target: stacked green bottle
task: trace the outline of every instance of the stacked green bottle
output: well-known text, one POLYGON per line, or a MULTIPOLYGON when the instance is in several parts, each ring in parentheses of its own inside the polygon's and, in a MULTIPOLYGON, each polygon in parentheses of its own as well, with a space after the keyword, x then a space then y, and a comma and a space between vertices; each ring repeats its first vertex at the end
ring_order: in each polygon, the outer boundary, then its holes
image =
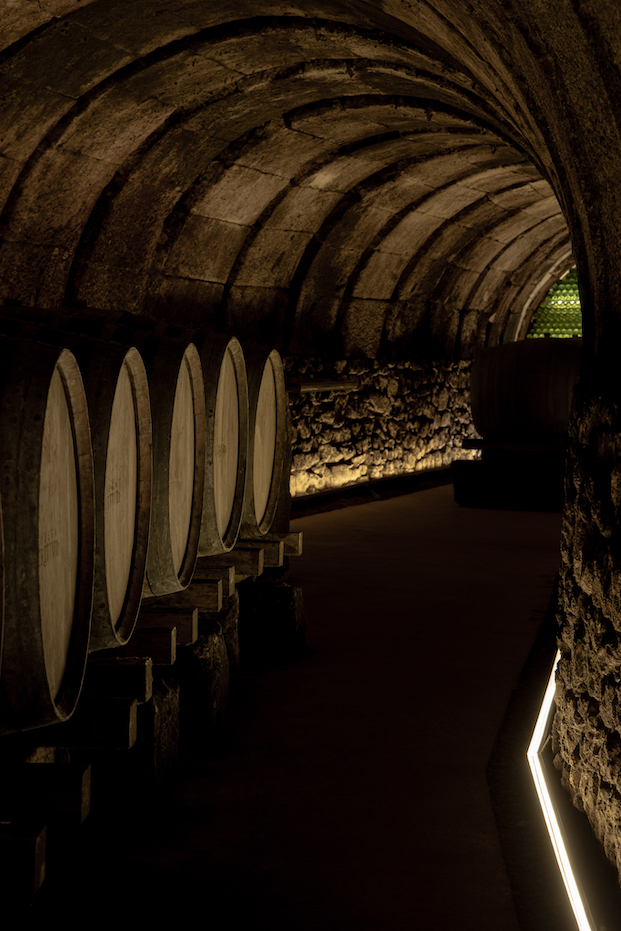
POLYGON ((564 278, 553 286, 534 314, 526 338, 535 338, 552 337, 556 338, 582 336, 582 319, 576 269, 574 267, 564 278))

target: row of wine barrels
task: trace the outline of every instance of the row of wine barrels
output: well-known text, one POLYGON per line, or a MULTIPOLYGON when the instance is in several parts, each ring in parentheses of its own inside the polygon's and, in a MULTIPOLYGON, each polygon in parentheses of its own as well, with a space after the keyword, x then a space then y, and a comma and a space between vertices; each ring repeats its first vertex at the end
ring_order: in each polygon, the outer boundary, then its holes
MULTIPOLYGON (((259 348, 243 349, 236 339, 124 312, 109 313, 89 309, 88 314, 100 333, 115 338, 119 331, 126 332, 126 340, 139 331, 193 342, 197 347, 202 364, 206 390, 207 454, 205 494, 199 556, 223 554, 232 548, 240 535, 245 538, 261 538, 273 528, 284 498, 288 502, 290 451, 291 442, 288 430, 288 407, 282 361, 278 351, 259 348)), ((74 326, 79 325, 81 311, 76 313, 74 326)))
MULTIPOLYGON (((35 580, 34 568, 18 595, 13 576, 8 580, 7 614, 8 650, 1 676, 4 706, 0 728, 21 729, 64 720, 72 713, 79 694, 88 648, 99 649, 128 642, 142 596, 182 590, 190 581, 197 556, 226 552, 234 546, 241 531, 251 538, 270 531, 278 488, 283 487, 281 425, 286 422, 286 400, 279 353, 252 353, 250 368, 250 399, 243 351, 236 339, 196 331, 180 339, 142 325, 140 317, 132 328, 104 314, 83 315, 65 311, 16 311, 0 312, 0 332, 22 340, 2 338, 3 344, 21 346, 24 354, 46 352, 58 355, 56 373, 37 395, 49 405, 48 421, 64 423, 63 455, 58 456, 56 439, 52 461, 71 476, 69 435, 77 457, 78 437, 88 437, 89 412, 92 435, 91 488, 76 464, 67 490, 60 483, 48 459, 39 457, 41 531, 38 551, 39 601, 32 605, 32 623, 17 636, 15 598, 23 598, 35 580), (74 567, 55 573, 62 596, 49 590, 49 562, 60 559, 74 567), (67 425, 76 410, 84 411, 86 423, 67 425), (64 543, 50 527, 46 507, 54 515, 64 543), (88 540, 93 544, 92 569, 85 569, 88 540), (38 639, 41 643, 34 663, 27 644, 38 639), (74 511, 80 514, 79 534, 68 534, 66 527, 76 528, 74 511), (75 399, 78 381, 84 396, 79 405, 75 399), (253 492, 249 503, 246 494, 249 475, 253 492), (94 594, 88 602, 89 572, 94 594), (90 536, 81 526, 90 519, 90 536), (155 467, 151 473, 151 440, 155 467), (52 412, 67 409, 64 418, 52 412)), ((7 424, 18 410, 29 410, 28 381, 4 366, 6 376, 1 400, 0 436, 11 437, 7 424)), ((15 537, 26 550, 29 544, 19 520, 21 500, 8 494, 8 517, 12 535, 8 561, 14 571, 15 537)), ((3 468, 9 492, 18 475, 3 468)), ((24 443, 31 443, 26 426, 24 443)))
MULTIPOLYGON (((160 595, 182 590, 188 585, 194 569, 201 529, 205 480, 205 395, 201 361, 191 340, 171 338, 155 328, 149 318, 127 315, 123 322, 119 315, 90 309, 78 312, 67 309, 16 308, 2 311, 0 326, 8 313, 18 325, 37 327, 36 338, 66 343, 72 349, 94 340, 106 351, 135 349, 143 361, 149 386, 151 417, 153 472, 150 505, 147 509, 148 539, 135 540, 136 560, 146 560, 145 595, 160 595)), ((140 435, 145 437, 146 431, 140 429, 140 435)))
POLYGON ((518 441, 536 443, 560 442, 567 435, 573 387, 578 380, 582 345, 582 339, 550 339, 519 340, 486 349, 475 356, 471 378, 471 403, 474 426, 484 439, 499 442, 518 441))
POLYGON ((158 337, 193 343, 198 349, 205 381, 207 458, 203 520, 199 549, 200 556, 223 554, 233 547, 240 533, 245 537, 261 537, 271 529, 278 518, 278 509, 284 499, 288 500, 290 443, 288 432, 288 410, 282 363, 278 352, 255 348, 244 351, 236 339, 123 311, 111 312, 89 308, 77 310, 44 310, 39 312, 48 323, 61 321, 65 330, 136 345, 144 352, 145 342, 158 337))
MULTIPOLYGON (((76 311, 68 309, 26 311, 45 325, 61 329, 68 334, 77 334, 137 348, 144 357, 153 399, 153 458, 158 465, 159 483, 153 490, 155 527, 149 549, 145 595, 158 596, 180 590, 189 584, 196 555, 215 555, 231 550, 238 536, 245 490, 248 418, 248 394, 244 356, 237 340, 201 330, 183 328, 125 312, 109 312, 89 308, 76 311), (176 346, 186 349, 185 367, 180 367, 176 381, 170 368, 177 357, 176 346), (192 433, 196 447, 194 459, 196 466, 192 480, 188 464, 192 433), (171 407, 170 386, 175 389, 176 407, 171 407), (164 487, 169 467, 168 487, 164 487), (170 543, 175 551, 171 557, 170 543)), ((14 311, 16 316, 24 312, 21 308, 14 311)))
POLYGON ((205 382, 207 452, 202 526, 198 554, 202 556, 217 555, 230 551, 240 535, 247 538, 261 538, 273 528, 279 506, 288 495, 289 477, 290 438, 288 432, 288 407, 282 361, 277 351, 260 348, 243 349, 237 339, 190 327, 181 326, 126 312, 107 312, 90 309, 63 313, 68 315, 68 329, 83 330, 87 319, 90 334, 130 342, 147 335, 190 342, 197 346, 205 382))

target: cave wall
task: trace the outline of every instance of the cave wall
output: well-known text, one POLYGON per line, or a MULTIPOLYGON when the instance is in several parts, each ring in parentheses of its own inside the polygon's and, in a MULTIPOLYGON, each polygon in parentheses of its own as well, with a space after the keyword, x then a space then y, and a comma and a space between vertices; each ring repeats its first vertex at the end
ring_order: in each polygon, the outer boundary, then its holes
POLYGON ((287 375, 307 385, 314 381, 357 382, 357 386, 349 389, 324 391, 304 391, 290 395, 293 435, 291 489, 293 496, 324 491, 350 484, 389 477, 415 471, 447 467, 455 458, 475 458, 478 452, 462 449, 463 438, 477 436, 471 417, 469 387, 471 363, 396 362, 367 359, 347 359, 330 362, 315 358, 289 358, 286 363, 287 375))
POLYGON ((621 580, 619 519, 621 515, 621 385, 618 375, 618 355, 621 338, 621 265, 618 260, 621 211, 618 157, 621 150, 621 129, 616 101, 621 90, 618 50, 621 46, 621 20, 618 5, 602 1, 523 4, 512 0, 510 16, 522 19, 522 39, 514 42, 515 61, 526 62, 533 104, 549 117, 540 123, 556 168, 555 188, 569 225, 577 267, 583 318, 583 352, 580 382, 574 393, 560 554, 560 581, 557 612, 560 659, 557 676, 553 740, 555 763, 576 806, 583 809, 606 853, 621 875, 621 716, 619 712, 621 677, 621 580))
POLYGON ((601 397, 592 400, 583 390, 575 393, 575 416, 571 432, 570 462, 562 536, 562 559, 558 610, 560 659, 557 676, 556 705, 553 734, 554 762, 576 807, 584 810, 609 859, 621 873, 621 459, 621 421, 619 405, 601 397))

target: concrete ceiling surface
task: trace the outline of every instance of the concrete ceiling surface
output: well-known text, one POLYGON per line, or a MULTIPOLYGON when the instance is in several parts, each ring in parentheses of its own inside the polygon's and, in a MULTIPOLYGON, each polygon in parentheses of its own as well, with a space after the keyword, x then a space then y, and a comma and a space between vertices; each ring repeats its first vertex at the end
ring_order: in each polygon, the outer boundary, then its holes
POLYGON ((618 126, 612 103, 618 80, 620 18, 615 0, 583 3, 505 0, 280 3, 197 0, 42 0, 38 3, 0 3, 0 298, 49 307, 67 300, 208 324, 294 352, 468 358, 478 346, 523 336, 538 301, 578 257, 587 312, 616 291, 610 275, 591 286, 595 274, 602 276, 601 236, 621 234, 601 213, 617 198, 618 126))

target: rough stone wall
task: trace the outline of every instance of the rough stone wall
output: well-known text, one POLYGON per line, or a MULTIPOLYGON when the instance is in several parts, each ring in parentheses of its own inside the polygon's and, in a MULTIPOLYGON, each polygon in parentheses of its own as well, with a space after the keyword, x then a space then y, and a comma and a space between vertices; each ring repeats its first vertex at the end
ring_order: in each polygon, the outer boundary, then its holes
POLYGON ((369 359, 344 360, 328 363, 315 359, 290 358, 284 361, 288 377, 305 381, 358 379, 358 389, 350 391, 306 392, 290 395, 293 430, 293 453, 291 489, 293 495, 307 494, 354 483, 449 465, 455 458, 475 458, 479 453, 462 449, 462 438, 477 436, 472 423, 469 390, 471 362, 442 363, 383 362, 369 359))
POLYGON ((561 544, 562 562, 559 601, 559 647, 562 653, 557 676, 555 721, 553 727, 553 747, 556 767, 561 771, 563 783, 577 808, 584 810, 610 861, 621 871, 621 408, 596 397, 587 402, 577 393, 577 415, 570 433, 570 466, 561 544))

